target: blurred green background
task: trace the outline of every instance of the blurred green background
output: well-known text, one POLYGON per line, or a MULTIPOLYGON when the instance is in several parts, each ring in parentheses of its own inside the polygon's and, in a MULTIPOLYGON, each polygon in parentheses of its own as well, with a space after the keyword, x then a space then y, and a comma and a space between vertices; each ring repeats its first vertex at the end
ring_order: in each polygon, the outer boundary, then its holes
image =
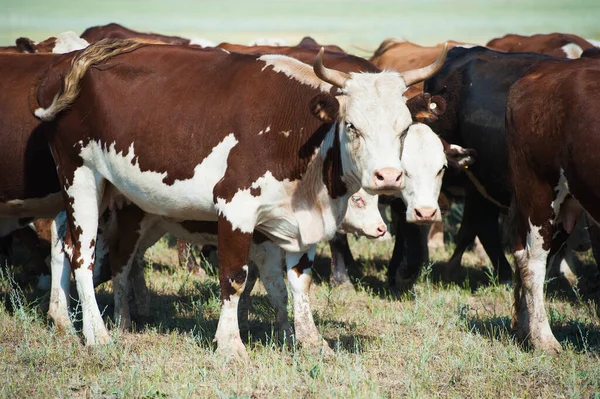
POLYGON ((71 29, 79 34, 87 27, 113 22, 117 22, 136 30, 205 38, 216 42, 227 41, 245 44, 258 37, 276 37, 285 39, 293 45, 305 35, 310 35, 323 43, 336 43, 352 52, 361 52, 351 45, 372 51, 386 37, 402 37, 421 44, 433 44, 450 39, 485 44, 489 39, 509 33, 533 34, 558 31, 578 34, 585 38, 600 39, 600 0, 467 0, 459 1, 437 0, 318 0, 240 1, 144 0, 75 1, 59 0, 0 0, 0 45, 11 45, 18 36, 26 36, 38 41, 71 29))

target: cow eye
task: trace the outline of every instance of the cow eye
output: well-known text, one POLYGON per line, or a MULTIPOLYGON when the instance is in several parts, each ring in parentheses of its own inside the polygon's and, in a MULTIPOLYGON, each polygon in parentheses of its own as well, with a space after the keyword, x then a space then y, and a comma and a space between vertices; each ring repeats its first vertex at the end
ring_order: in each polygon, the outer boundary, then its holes
POLYGON ((352 201, 358 205, 356 206, 363 207, 365 206, 364 201, 361 196, 355 195, 351 197, 352 201))

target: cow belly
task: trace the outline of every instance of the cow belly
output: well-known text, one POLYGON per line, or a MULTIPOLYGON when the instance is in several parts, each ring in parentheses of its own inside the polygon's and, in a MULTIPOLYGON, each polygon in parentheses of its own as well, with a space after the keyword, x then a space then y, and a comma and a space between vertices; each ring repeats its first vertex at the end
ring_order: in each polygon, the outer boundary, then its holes
POLYGON ((238 142, 231 133, 223 141, 213 148, 212 152, 198 164, 194 168, 193 178, 181 180, 175 180, 173 184, 166 184, 164 181, 169 172, 159 172, 147 170, 141 171, 133 143, 127 153, 117 152, 114 144, 107 146, 95 141, 91 141, 81 150, 80 155, 84 161, 84 165, 97 172, 110 182, 119 192, 146 212, 152 214, 186 220, 216 220, 216 211, 213 201, 213 190, 215 185, 224 175, 227 165, 227 159, 229 152, 238 142))

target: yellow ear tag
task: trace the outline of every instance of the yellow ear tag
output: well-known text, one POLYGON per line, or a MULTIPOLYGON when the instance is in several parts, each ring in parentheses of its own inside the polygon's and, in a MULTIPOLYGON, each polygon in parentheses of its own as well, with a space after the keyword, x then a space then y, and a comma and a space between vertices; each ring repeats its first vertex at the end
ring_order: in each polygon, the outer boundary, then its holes
POLYGON ((465 167, 463 168, 468 169, 469 165, 465 165, 465 167))

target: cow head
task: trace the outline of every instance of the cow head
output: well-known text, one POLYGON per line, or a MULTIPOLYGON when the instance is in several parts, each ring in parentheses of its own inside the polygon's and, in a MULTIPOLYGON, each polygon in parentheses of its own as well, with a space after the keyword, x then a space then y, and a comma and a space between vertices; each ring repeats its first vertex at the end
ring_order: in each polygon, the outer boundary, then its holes
POLYGON ((391 194, 400 189, 402 177, 402 170, 400 162, 400 139, 412 122, 411 114, 406 104, 406 99, 403 94, 409 85, 417 83, 435 74, 443 65, 447 48, 445 47, 440 56, 433 64, 426 67, 401 73, 393 72, 367 73, 346 73, 325 68, 322 61, 323 49, 319 52, 313 67, 316 76, 338 89, 337 101, 339 106, 332 106, 330 101, 322 101, 322 105, 318 107, 312 106, 313 115, 326 122, 338 121, 337 131, 341 152, 344 180, 351 188, 361 187, 371 194, 391 194), (326 112, 334 109, 335 113, 326 112))
POLYGON ((410 126, 404 140, 401 162, 402 170, 404 174, 402 186, 399 195, 407 206, 406 218, 409 223, 429 224, 441 220, 441 213, 438 202, 444 171, 449 166, 459 165, 463 167, 473 162, 474 151, 462 149, 458 146, 454 146, 446 152, 444 142, 426 125, 417 123, 410 126))
POLYGON ((365 236, 369 238, 377 238, 382 236, 386 233, 387 229, 386 225, 381 216, 378 206, 378 195, 372 196, 362 189, 350 197, 348 203, 348 207, 340 228, 343 232, 356 234, 360 236, 365 236))

